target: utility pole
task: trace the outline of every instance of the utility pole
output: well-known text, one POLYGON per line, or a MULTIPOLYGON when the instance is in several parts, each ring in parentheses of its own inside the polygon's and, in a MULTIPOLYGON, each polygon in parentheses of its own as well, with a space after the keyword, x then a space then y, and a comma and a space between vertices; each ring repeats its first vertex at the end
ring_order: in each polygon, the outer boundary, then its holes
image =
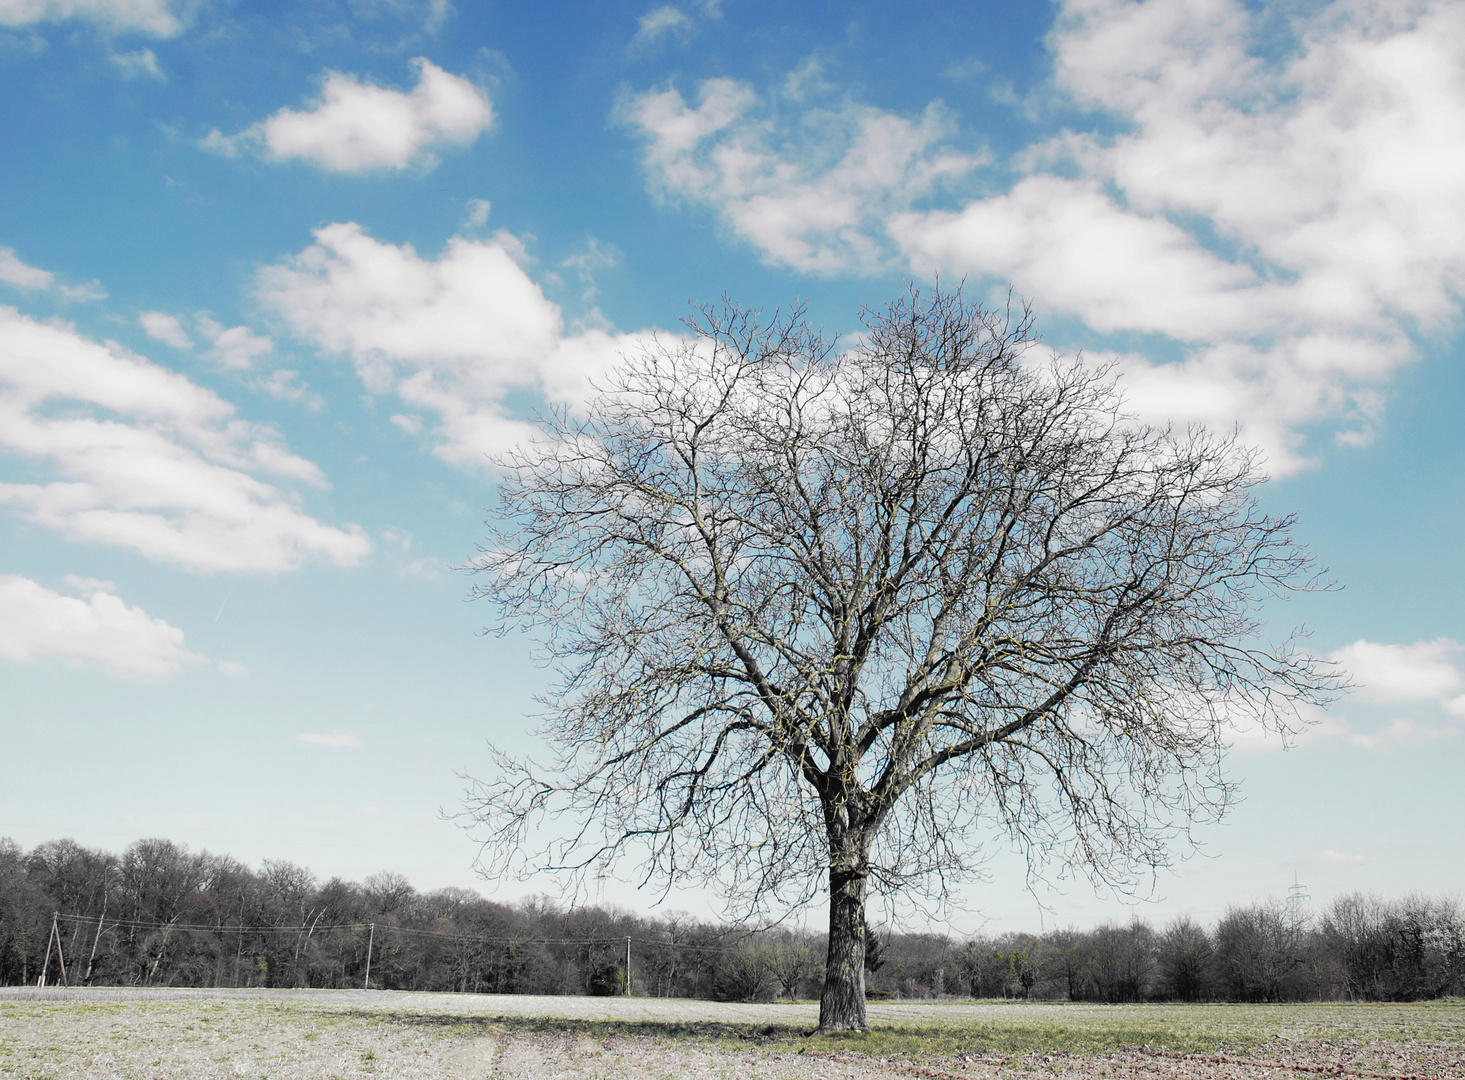
POLYGON ((52 942, 54 941, 60 967, 63 986, 69 986, 65 968, 61 937, 59 931, 58 914, 53 911, 53 922, 50 935, 49 935, 46 955, 38 986, 44 988, 49 967, 49 960, 52 942))
POLYGON ((69 982, 66 971, 62 946, 62 939, 59 930, 59 924, 57 921, 58 915, 53 912, 53 927, 55 927, 57 955, 63 982, 63 986, 69 987, 69 982))
POLYGON ((44 988, 48 972, 52 943, 54 939, 56 926, 55 913, 53 913, 53 925, 49 934, 46 953, 42 972, 38 979, 38 988, 44 988))
POLYGON ((84 978, 83 985, 89 985, 99 941, 105 918, 107 903, 107 895, 104 890, 104 902, 102 912, 95 935, 84 978))
POLYGON ((370 925, 370 932, 366 968, 366 972, 363 984, 363 989, 369 989, 369 983, 372 953, 374 945, 374 931, 375 925, 373 921, 370 925))
POLYGON ((626 940, 625 973, 625 996, 629 997, 632 996, 631 980, 631 937, 627 935, 626 940))

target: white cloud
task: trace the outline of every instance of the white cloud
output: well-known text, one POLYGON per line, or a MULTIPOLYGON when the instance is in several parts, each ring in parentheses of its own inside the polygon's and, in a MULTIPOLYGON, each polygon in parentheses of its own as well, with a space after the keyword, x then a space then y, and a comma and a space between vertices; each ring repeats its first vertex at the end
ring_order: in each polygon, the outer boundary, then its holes
POLYGON ((1336 0, 1293 22, 1301 47, 1273 63, 1251 54, 1258 18, 1237 0, 1149 0, 1067 0, 1052 36, 1056 88, 1077 104, 1118 121, 1115 136, 1070 130, 1019 157, 1025 175, 1008 192, 969 202, 962 210, 896 215, 890 228, 918 271, 968 272, 1010 279, 1043 309, 1072 313, 1095 332, 1136 331, 1162 335, 1192 348, 1182 366, 1127 363, 1145 406, 1173 407, 1171 416, 1243 423, 1248 436, 1266 447, 1274 474, 1303 465, 1298 428, 1321 419, 1342 420, 1341 442, 1366 443, 1381 408, 1375 387, 1414 355, 1410 334, 1454 319, 1465 274, 1465 8, 1448 2, 1369 6, 1336 0))
POLYGON ((67 584, 80 596, 68 596, 46 588, 26 577, 0 574, 0 657, 25 664, 55 658, 77 667, 94 666, 124 678, 149 681, 171 676, 186 666, 205 662, 207 658, 186 649, 183 631, 137 607, 126 606, 109 583, 69 577, 67 584))
POLYGON ((29 265, 20 260, 11 248, 0 248, 0 281, 26 291, 48 291, 54 289, 68 299, 83 301, 93 301, 105 298, 107 294, 97 281, 80 285, 67 285, 60 283, 53 273, 29 265))
POLYGON ((1363 865, 1368 861, 1366 856, 1359 854, 1350 854, 1331 849, 1327 849, 1313 854, 1309 857, 1309 861, 1316 865, 1363 865))
POLYGON ((1451 707, 1446 701, 1465 691, 1465 677, 1454 661, 1465 647, 1451 639, 1441 638, 1407 645, 1384 644, 1360 640, 1331 653, 1329 659, 1343 666, 1355 681, 1358 697, 1367 701, 1391 703, 1433 701, 1451 707))
POLYGON ((468 214, 464 222, 464 229, 480 229, 485 226, 489 218, 491 210, 491 203, 488 199, 475 198, 467 201, 468 214))
MULTIPOLYGON (((618 264, 622 253, 613 245, 603 245, 595 236, 588 236, 585 249, 564 259, 560 265, 565 268, 573 270, 584 287, 581 297, 583 303, 591 305, 600 294, 596 279, 597 272, 612 269, 618 264)), ((593 320, 601 317, 598 310, 590 314, 589 319, 593 320)))
POLYGON ((933 103, 918 120, 848 102, 835 109, 809 108, 791 122, 764 108, 748 84, 720 77, 700 84, 697 105, 689 107, 676 89, 652 91, 624 99, 617 114, 646 141, 644 163, 653 192, 713 207, 728 228, 763 252, 768 261, 815 273, 875 272, 888 267, 889 245, 883 236, 885 220, 931 192, 939 182, 968 173, 979 162, 971 156, 940 149, 951 128, 943 110, 933 103))
POLYGON ((162 312, 151 311, 140 313, 139 322, 147 334, 154 339, 163 342, 181 350, 191 349, 193 344, 177 318, 162 312))
POLYGON ((433 149, 448 146, 466 146, 491 127, 495 117, 487 95, 467 80, 447 72, 421 57, 411 62, 418 75, 417 85, 410 93, 379 87, 346 74, 327 73, 319 102, 307 112, 287 108, 231 137, 214 131, 202 142, 205 147, 231 156, 245 149, 256 149, 275 162, 299 158, 325 170, 350 173, 385 169, 432 168, 437 162, 433 149))
MULTIPOLYGON (((258 360, 273 353, 272 339, 257 334, 246 326, 226 327, 205 312, 199 312, 193 320, 202 336, 211 344, 210 356, 224 368, 236 372, 250 371, 258 360)), ((325 401, 302 381, 297 370, 275 369, 265 378, 250 380, 249 384, 278 400, 301 404, 313 411, 324 409, 325 401)), ((160 312, 143 312, 138 319, 149 336, 182 350, 192 349, 194 344, 177 317, 160 312)))
POLYGON ((594 235, 587 238, 585 249, 570 256, 562 261, 561 266, 574 270, 582 282, 588 285, 593 283, 594 275, 597 271, 611 269, 619 263, 620 251, 612 245, 604 246, 594 235))
POLYGON ((275 399, 304 405, 311 412, 318 412, 324 409, 325 401, 319 394, 313 391, 301 379, 298 371, 287 369, 276 369, 269 377, 258 384, 266 392, 275 399))
POLYGON ((633 37, 628 50, 630 54, 653 47, 665 38, 671 36, 684 43, 697 34, 705 21, 715 21, 721 18, 721 0, 703 0, 689 5, 690 11, 673 4, 662 4, 648 10, 638 18, 636 33, 633 37))
POLYGON ((119 53, 114 52, 109 54, 109 59, 125 78, 145 76, 158 81, 166 81, 166 77, 153 52, 149 47, 134 51, 119 53))
POLYGON ((325 478, 314 464, 286 450, 273 428, 237 419, 230 404, 184 377, 113 345, 95 343, 64 324, 38 322, 0 306, 0 451, 48 465, 56 477, 49 482, 0 483, 0 503, 74 540, 126 547, 153 561, 204 571, 284 571, 316 558, 351 567, 367 557, 372 545, 360 527, 331 528, 300 510, 297 498, 259 475, 325 488, 325 478))
MULTIPOLYGON (((1447 638, 1404 645, 1384 644, 1360 640, 1327 655, 1355 683, 1354 701, 1343 699, 1325 710, 1307 706, 1301 716, 1310 723, 1296 739, 1299 747, 1324 743, 1351 745, 1367 751, 1388 751, 1401 746, 1418 746, 1461 737, 1462 730, 1458 724, 1439 724, 1437 714, 1432 718, 1428 715, 1435 707, 1454 717, 1465 718, 1465 676, 1455 662, 1465 647, 1447 638), (1393 715, 1395 708, 1404 704, 1424 707, 1413 715, 1393 715)), ((1281 739, 1245 725, 1234 732, 1231 741, 1236 749, 1260 751, 1281 748, 1281 739)))
POLYGON ((182 5, 168 0, 0 0, 0 26, 18 27, 44 22, 57 22, 73 20, 92 23, 107 31, 118 33, 132 32, 160 38, 169 38, 181 33, 185 24, 180 12, 182 5))
POLYGON ((1352 727, 1348 721, 1334 711, 1303 703, 1298 705, 1297 725, 1285 740, 1278 732, 1259 726, 1251 717, 1233 717, 1228 724, 1226 743, 1229 748, 1245 752, 1272 752, 1293 747, 1302 749, 1352 737, 1352 727))
POLYGON ((0 281, 24 290, 43 290, 51 287, 55 276, 47 271, 30 266, 21 261, 10 248, 0 248, 0 281))
POLYGON ((899 214, 891 226, 924 271, 953 268, 1016 281, 1039 297, 1062 296, 1064 306, 1100 332, 1131 330, 1162 334, 1185 341, 1207 340, 1250 323, 1259 333, 1274 327, 1279 311, 1252 267, 1230 263, 1207 250, 1191 235, 1164 217, 1141 218, 1118 207, 1097 182, 1040 175, 1023 179, 1009 193, 972 203, 959 213, 899 214))
POLYGON ((1355 745, 1368 750, 1388 749, 1398 745, 1416 745, 1460 737, 1459 729, 1427 726, 1410 717, 1395 717, 1385 726, 1372 731, 1355 731, 1348 735, 1348 741, 1355 745))
POLYGON ((408 561, 398 568, 397 573, 399 577, 408 577, 422 580, 435 581, 440 579, 445 568, 440 559, 429 556, 408 561))
POLYGON ((360 749, 362 745, 360 737, 356 733, 334 730, 328 733, 319 734, 315 733, 303 733, 296 736, 294 741, 302 744, 330 748, 360 749))
POLYGON ((1389 751, 1398 746, 1415 746, 1459 737, 1460 731, 1453 727, 1429 726, 1409 717, 1394 717, 1386 723, 1365 727, 1333 711, 1317 710, 1311 713, 1309 726, 1298 731, 1289 745, 1274 733, 1250 725, 1233 729, 1228 734, 1227 744, 1231 749, 1244 752, 1270 752, 1293 747, 1300 749, 1343 744, 1369 751, 1389 751))
POLYGON ((672 5, 663 5, 648 11, 639 18, 637 31, 632 46, 652 44, 668 34, 687 35, 696 27, 693 20, 682 10, 672 5))
POLYGON ((819 274, 888 270, 896 250, 914 273, 1010 280, 1045 313, 1070 315, 1080 323, 1062 345, 1101 352, 1112 334, 1162 337, 1154 356, 1121 356, 1133 406, 1151 419, 1203 420, 1224 429, 1240 422, 1247 438, 1264 448, 1273 475, 1307 465, 1303 431, 1324 422, 1344 445, 1367 444, 1383 410, 1382 385, 1415 355, 1414 338, 1453 325, 1465 287, 1465 6, 1443 0, 1373 4, 1334 0, 1289 14, 1297 44, 1290 53, 1262 58, 1256 42, 1276 43, 1260 13, 1240 0, 1065 0, 1050 38, 1055 77, 1040 92, 1047 106, 1089 117, 1008 159, 1016 178, 986 176, 987 194, 950 209, 918 209, 915 204, 977 163, 942 146, 952 126, 935 104, 918 120, 855 105, 803 107, 805 77, 799 72, 769 105, 746 84, 723 78, 702 83, 694 105, 673 89, 652 90, 623 100, 617 115, 644 138, 647 181, 655 195, 710 207, 728 229, 772 262, 819 274))
POLYGON ((206 314, 200 314, 194 319, 200 331, 213 344, 212 355, 223 367, 236 371, 249 370, 256 359, 273 351, 273 342, 268 338, 257 335, 246 326, 226 328, 206 314))
POLYGON ((69 299, 90 302, 98 301, 106 298, 108 294, 98 281, 94 281, 78 285, 59 285, 58 290, 61 294, 69 299))
MULTIPOLYGON (((530 432, 529 426, 510 416, 503 401, 515 389, 541 393, 551 402, 575 406, 585 401, 591 379, 603 372, 638 339, 593 329, 567 336, 559 307, 547 299, 521 266, 522 248, 513 237, 502 233, 484 241, 455 237, 436 260, 421 258, 410 245, 397 246, 375 240, 354 223, 334 224, 315 231, 316 243, 286 263, 265 268, 259 276, 258 297, 280 314, 296 334, 326 351, 349 356, 372 393, 394 393, 413 410, 437 415, 438 455, 457 466, 475 468, 530 432)), ((411 420, 393 420, 410 433, 411 420)))

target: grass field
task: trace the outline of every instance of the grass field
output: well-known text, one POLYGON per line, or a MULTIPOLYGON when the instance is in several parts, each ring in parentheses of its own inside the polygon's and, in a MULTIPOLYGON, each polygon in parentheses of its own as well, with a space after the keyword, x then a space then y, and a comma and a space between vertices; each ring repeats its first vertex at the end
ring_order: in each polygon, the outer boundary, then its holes
POLYGON ((816 1004, 742 1005, 687 1001, 325 991, 33 990, 0 990, 0 1076, 36 1080, 173 1080, 177 1078, 276 1080, 466 1080, 483 1077, 666 1078, 692 1077, 725 1080, 914 1076, 937 1080, 950 1077, 1217 1077, 1265 1080, 1316 1074, 1465 1078, 1465 1000, 1408 1005, 1120 1006, 986 1001, 871 1004, 869 1035, 807 1038, 817 1016, 816 1004))

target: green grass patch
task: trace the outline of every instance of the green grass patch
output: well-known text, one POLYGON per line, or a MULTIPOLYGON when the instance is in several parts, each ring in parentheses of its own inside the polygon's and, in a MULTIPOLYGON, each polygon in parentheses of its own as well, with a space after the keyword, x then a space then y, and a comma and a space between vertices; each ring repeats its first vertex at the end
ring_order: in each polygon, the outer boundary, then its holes
POLYGON ((1392 1047, 1390 1070, 1429 1072, 1427 1056, 1419 1069, 1404 1068, 1404 1058, 1427 1046, 1446 1047, 1452 1063, 1465 1048, 1465 1000, 1413 1004, 1203 1005, 1121 1005, 971 1001, 870 1003, 871 1032, 812 1037, 816 1004, 720 1005, 708 1002, 569 998, 522 999, 431 994, 253 991, 236 994, 76 995, 68 999, 40 1000, 0 994, 0 1075, 39 1080, 59 1070, 61 1075, 147 1075, 158 1060, 218 1069, 226 1062, 252 1076, 263 1068, 285 1080, 343 1074, 349 1080, 392 1075, 397 1067, 411 1061, 410 1073, 481 1039, 527 1046, 569 1042, 599 1053, 599 1043, 780 1055, 820 1052, 937 1063, 961 1055, 1019 1059, 1034 1055, 1097 1057, 1145 1048, 1180 1053, 1286 1054, 1292 1047, 1392 1047), (101 1044, 117 1059, 114 1073, 90 1064, 88 1055, 101 1044))
POLYGON ((389 1009, 366 1012, 356 1007, 331 1013, 335 1021, 423 1028, 448 1038, 477 1038, 499 1033, 599 1040, 649 1038, 667 1042, 689 1041, 731 1048, 762 1048, 778 1053, 855 1051, 877 1057, 941 1057, 964 1053, 1015 1056, 1031 1054, 1099 1055, 1148 1048, 1184 1053, 1248 1053, 1275 1042, 1400 1042, 1465 1043, 1465 1002, 1451 1001, 1408 1005, 1336 1004, 1257 1006, 1231 1005, 1097 1005, 1058 1003, 906 1003, 872 1008, 870 1032, 811 1036, 812 1022, 756 1022, 631 1018, 580 1018, 568 1016, 480 1015, 389 1009))

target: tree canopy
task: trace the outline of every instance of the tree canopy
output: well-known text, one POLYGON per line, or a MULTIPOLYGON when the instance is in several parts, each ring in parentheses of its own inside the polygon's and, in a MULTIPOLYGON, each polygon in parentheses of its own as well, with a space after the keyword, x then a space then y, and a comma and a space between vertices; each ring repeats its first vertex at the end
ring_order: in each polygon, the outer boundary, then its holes
POLYGON ((866 888, 936 892, 979 865, 981 837, 1012 837, 1039 871, 1055 859, 1121 886, 1171 861, 1195 822, 1220 816, 1234 792, 1220 765, 1234 723, 1289 728, 1297 701, 1327 697, 1332 675, 1292 642, 1263 642, 1259 603, 1315 582, 1307 556, 1290 541, 1291 519, 1266 516, 1254 501, 1258 460, 1232 437, 1143 426, 1125 412, 1111 372, 1073 360, 1037 357, 1030 312, 991 311, 952 292, 915 290, 864 318, 865 334, 843 348, 794 312, 767 321, 735 305, 702 309, 686 337, 662 339, 629 357, 583 416, 562 410, 544 418, 542 437, 502 460, 501 508, 479 559, 480 594, 501 605, 499 628, 537 630, 560 680, 545 702, 544 733, 556 756, 545 766, 499 754, 496 774, 473 787, 469 810, 484 830, 486 872, 606 870, 629 853, 650 879, 707 881, 747 908, 830 896, 830 939, 820 1030, 865 1027, 863 943, 866 888), (562 824, 538 834, 545 814, 562 824))

